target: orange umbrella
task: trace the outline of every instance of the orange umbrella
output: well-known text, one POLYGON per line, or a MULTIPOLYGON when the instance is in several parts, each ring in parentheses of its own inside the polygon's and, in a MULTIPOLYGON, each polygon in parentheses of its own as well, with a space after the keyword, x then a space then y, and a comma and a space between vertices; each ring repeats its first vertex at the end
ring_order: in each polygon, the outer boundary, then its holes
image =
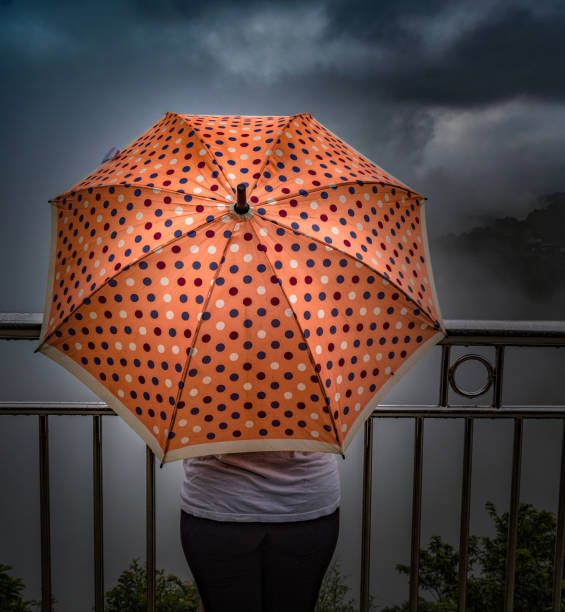
POLYGON ((71 189, 52 200, 52 241, 46 304, 39 349, 78 377, 140 434, 162 463, 199 455, 262 450, 304 450, 343 453, 359 428, 396 381, 444 336, 428 252, 423 198, 331 133, 309 114, 289 116, 194 116, 168 112, 155 126, 71 189))

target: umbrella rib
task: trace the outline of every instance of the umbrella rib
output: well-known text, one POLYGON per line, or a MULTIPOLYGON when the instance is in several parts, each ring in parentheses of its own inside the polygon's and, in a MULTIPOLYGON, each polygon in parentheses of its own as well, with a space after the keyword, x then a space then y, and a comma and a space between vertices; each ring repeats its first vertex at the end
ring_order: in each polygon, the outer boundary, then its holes
MULTIPOLYGON (((169 435, 172 431, 175 422, 178 409, 178 404, 184 388, 184 384, 188 373, 193 354, 193 350, 196 344, 196 341, 199 334, 203 319, 201 316, 198 322, 193 339, 181 378, 173 412, 168 429, 169 434, 167 435, 163 456, 161 460, 161 468, 164 462, 170 442, 169 435)), ((202 310, 201 315, 206 312, 216 283, 215 282, 222 268, 222 261, 224 261, 227 250, 233 236, 233 231, 227 240, 217 269, 202 310)))
MULTIPOLYGON (((34 353, 38 351, 47 341, 62 325, 68 321, 71 316, 76 314, 82 306, 84 306, 86 300, 91 298, 107 285, 107 281, 115 279, 123 273, 129 270, 130 267, 144 260, 154 253, 159 249, 165 248, 186 237, 186 233, 174 238, 167 242, 156 247, 152 250, 146 253, 141 257, 120 269, 116 274, 106 279, 72 311, 67 314, 50 333, 45 336, 45 337, 35 350, 34 353)), ((216 217, 211 221, 203 223, 189 231, 190 233, 221 219, 225 214, 223 211, 221 216, 216 217)))
POLYGON ((319 239, 304 232, 295 230, 287 225, 277 222, 260 215, 257 215, 262 219, 276 225, 287 228, 288 230, 312 240, 325 247, 329 247, 335 251, 340 253, 356 262, 358 262, 373 273, 376 274, 393 286, 405 296, 407 300, 411 302, 432 322, 435 328, 436 322, 430 314, 425 311, 424 306, 419 305, 416 301, 392 280, 384 277, 384 275, 379 271, 372 268, 367 264, 341 249, 336 247, 333 245, 323 242, 319 239))
MULTIPOLYGON (((313 188, 307 190, 308 195, 325 190, 350 185, 355 185, 360 186, 377 184, 375 185, 387 186, 405 191, 410 197, 415 196, 426 201, 428 198, 416 192, 398 184, 375 180, 369 180, 365 181, 361 180, 347 181, 336 183, 328 183, 327 185, 313 188)), ((291 194, 278 197, 274 202, 267 199, 262 201, 255 205, 257 207, 261 205, 273 206, 284 200, 287 200, 298 196, 303 197, 298 190, 291 194)))
MULTIPOLYGON (((133 185, 130 183, 116 183, 118 184, 110 185, 102 184, 85 186, 75 190, 66 192, 49 200, 50 203, 59 203, 63 200, 75 200, 75 194, 93 189, 108 189, 114 187, 147 189, 154 193, 154 189, 158 189, 160 193, 172 194, 178 196, 184 196, 189 195, 193 199, 197 199, 204 202, 221 203, 226 203, 221 200, 209 198, 196 194, 190 194, 183 191, 164 188, 158 188, 143 184, 133 185)), ((191 203, 183 202, 183 204, 189 204, 191 203)))
POLYGON ((227 184, 232 191, 230 195, 233 199, 233 194, 236 190, 234 188, 228 180, 225 174, 218 161, 216 160, 209 147, 207 147, 200 136, 199 131, 196 130, 189 119, 184 117, 190 117, 187 115, 183 116, 175 113, 177 116, 182 118, 190 127, 193 130, 196 137, 201 144, 201 145, 206 152, 206 158, 213 161, 207 164, 209 168, 213 173, 216 169, 213 162, 216 162, 217 169, 221 174, 225 182, 224 189, 227 184))
MULTIPOLYGON (((328 411, 333 428, 337 443, 343 456, 342 444, 339 435, 328 397, 316 369, 316 364, 308 343, 306 339, 302 328, 294 311, 286 293, 279 282, 279 286, 292 313, 297 326, 300 332, 307 350, 308 355, 319 385, 320 389, 328 407, 328 411)), ((265 258, 274 277, 278 277, 275 271, 269 258, 265 253, 265 258)), ((250 226, 259 244, 262 244, 251 222, 250 226)))
MULTIPOLYGON (((257 187, 258 183, 262 176, 266 168, 270 161, 270 156, 266 156, 264 163, 258 172, 258 176, 253 186, 249 191, 249 196, 253 193, 257 187)), ((306 113, 298 113, 289 117, 288 120, 281 130, 281 134, 274 146, 280 144, 282 135, 286 129, 290 126, 291 122, 296 118, 306 113)))

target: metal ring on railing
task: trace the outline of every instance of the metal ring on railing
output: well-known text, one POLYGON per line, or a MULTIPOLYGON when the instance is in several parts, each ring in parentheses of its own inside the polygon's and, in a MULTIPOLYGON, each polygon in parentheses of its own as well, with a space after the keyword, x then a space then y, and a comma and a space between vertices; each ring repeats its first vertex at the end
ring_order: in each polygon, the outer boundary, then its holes
POLYGON ((464 397, 473 398, 482 395, 488 391, 494 382, 494 370, 488 359, 476 354, 469 354, 459 358, 453 363, 449 369, 449 383, 453 390, 464 397), (458 367, 464 362, 471 360, 478 361, 484 365, 487 371, 488 379, 481 389, 474 391, 467 391, 460 389, 455 380, 455 373, 458 367))

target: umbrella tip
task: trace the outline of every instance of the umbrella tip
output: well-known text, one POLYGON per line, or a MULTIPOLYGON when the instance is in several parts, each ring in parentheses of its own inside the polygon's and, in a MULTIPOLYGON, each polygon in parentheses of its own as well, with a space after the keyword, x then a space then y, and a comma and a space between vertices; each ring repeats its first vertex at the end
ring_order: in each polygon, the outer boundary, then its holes
POLYGON ((247 203, 246 192, 246 183, 238 183, 236 190, 237 198, 237 202, 234 207, 235 212, 241 215, 243 215, 248 212, 249 208, 249 204, 247 203))

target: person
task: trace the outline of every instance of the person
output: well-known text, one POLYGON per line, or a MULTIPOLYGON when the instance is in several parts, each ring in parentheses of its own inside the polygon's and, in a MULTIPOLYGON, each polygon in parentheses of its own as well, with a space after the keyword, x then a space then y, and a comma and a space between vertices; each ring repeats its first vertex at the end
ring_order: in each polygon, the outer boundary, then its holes
POLYGON ((341 494, 336 455, 331 453, 291 451, 258 451, 197 457, 183 460, 184 479, 181 491, 181 513, 180 530, 183 551, 201 597, 206 612, 310 612, 314 610, 323 578, 335 550, 339 531, 339 509, 341 494))

